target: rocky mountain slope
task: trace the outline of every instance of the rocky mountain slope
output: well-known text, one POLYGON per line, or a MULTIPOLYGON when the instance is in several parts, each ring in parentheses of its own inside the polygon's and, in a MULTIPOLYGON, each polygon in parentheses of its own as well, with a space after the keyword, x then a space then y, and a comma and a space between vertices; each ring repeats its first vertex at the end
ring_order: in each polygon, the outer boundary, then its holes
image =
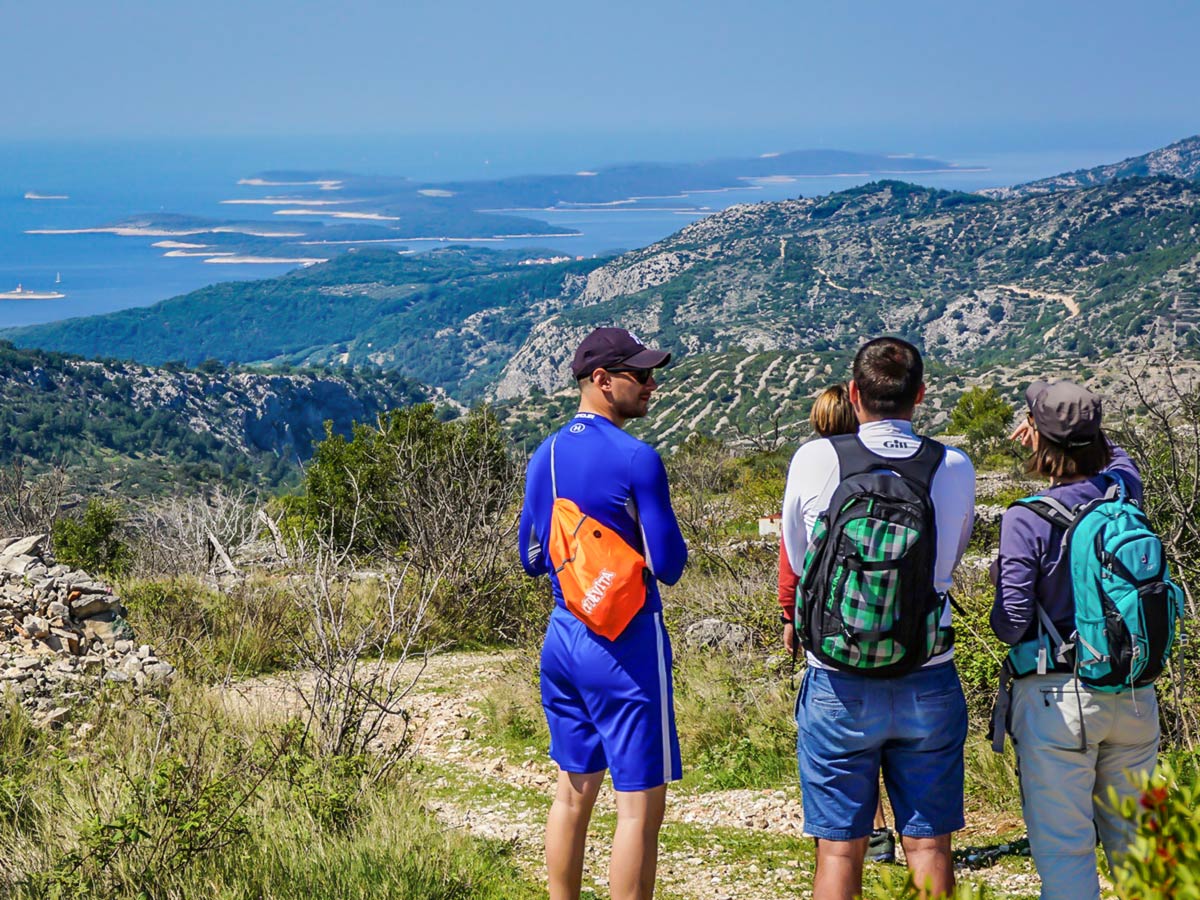
POLYGON ((828 352, 844 357, 864 338, 881 333, 903 334, 921 343, 939 363, 976 368, 1003 362, 1069 356, 1090 357, 1126 350, 1194 349, 1200 345, 1200 186, 1177 179, 1129 179, 1092 188, 999 200, 883 182, 821 198, 739 206, 700 221, 657 244, 623 256, 592 273, 583 288, 560 299, 562 310, 538 323, 495 385, 497 399, 519 398, 533 389, 552 392, 566 383, 570 350, 594 324, 621 323, 685 358, 708 354, 779 352, 822 360, 828 352))
POLYGON ((1176 178, 1193 179, 1200 178, 1200 135, 1183 139, 1168 146, 1120 162, 1062 174, 1015 186, 990 189, 980 192, 988 196, 999 198, 1022 196, 1094 186, 1125 178, 1163 175, 1176 178))
POLYGON ((348 434, 353 422, 372 421, 381 410, 431 399, 447 399, 396 373, 348 372, 338 374, 237 371, 210 363, 198 371, 175 366, 156 368, 109 360, 94 361, 39 351, 22 351, 0 342, 0 463, 25 462, 40 466, 56 463, 81 467, 108 479, 130 475, 150 485, 159 479, 240 477, 276 481, 294 471, 296 461, 308 458, 328 419, 339 433, 348 434))

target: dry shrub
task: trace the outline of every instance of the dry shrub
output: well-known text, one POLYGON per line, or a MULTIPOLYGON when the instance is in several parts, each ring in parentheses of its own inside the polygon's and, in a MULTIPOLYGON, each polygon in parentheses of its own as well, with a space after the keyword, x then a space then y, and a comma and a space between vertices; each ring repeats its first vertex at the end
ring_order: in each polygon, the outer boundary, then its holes
POLYGON ((218 547, 230 555, 256 539, 265 526, 260 513, 262 507, 256 495, 247 489, 231 492, 219 486, 204 495, 178 496, 150 502, 131 510, 126 527, 132 536, 133 554, 131 572, 135 577, 152 578, 202 575, 212 570, 217 559, 218 547))

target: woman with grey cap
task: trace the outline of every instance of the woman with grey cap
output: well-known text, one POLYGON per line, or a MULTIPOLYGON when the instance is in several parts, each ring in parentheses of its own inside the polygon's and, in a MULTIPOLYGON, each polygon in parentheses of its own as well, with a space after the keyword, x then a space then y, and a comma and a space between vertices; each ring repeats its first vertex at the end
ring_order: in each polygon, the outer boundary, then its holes
MULTIPOLYGON (((1094 845, 1098 833, 1110 865, 1126 851, 1133 827, 1111 808, 1110 788, 1125 796, 1135 791, 1126 773, 1150 773, 1156 762, 1159 739, 1158 708, 1153 688, 1113 692, 1094 689, 1078 679, 1069 659, 1057 659, 1055 653, 1035 652, 1025 658, 1037 660, 1029 670, 1013 672, 1008 726, 1016 748, 1024 813, 1034 861, 1042 881, 1041 898, 1077 900, 1100 897, 1094 845)), ((1082 386, 1063 380, 1032 383, 1026 393, 1028 417, 1010 436, 1031 451, 1026 470, 1049 479, 1049 486, 1038 495, 1072 511, 1102 496, 1119 478, 1132 501, 1142 503, 1142 478, 1129 456, 1109 441, 1101 427, 1102 399, 1082 386)), ((990 622, 998 638, 1015 648, 1006 667, 1011 673, 1020 650, 1044 645, 1046 632, 1069 635, 1076 631, 1072 581, 1063 546, 1064 531, 1023 502, 1009 508, 1002 519, 999 556, 992 570, 996 591, 990 622)))

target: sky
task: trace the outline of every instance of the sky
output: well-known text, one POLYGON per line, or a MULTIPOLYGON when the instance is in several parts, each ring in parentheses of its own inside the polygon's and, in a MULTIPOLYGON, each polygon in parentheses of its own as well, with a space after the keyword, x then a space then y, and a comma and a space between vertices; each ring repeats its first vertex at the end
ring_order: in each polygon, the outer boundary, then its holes
POLYGON ((919 136, 953 135, 961 142, 1067 141, 1151 146, 1200 131, 1200 68, 1194 64, 1200 5, 1194 2, 1088 0, 883 2, 879 0, 608 0, 596 4, 562 0, 342 0, 204 0, 184 4, 168 0, 0 0, 4 74, 0 89, 0 139, 476 133, 733 133, 749 131, 800 146, 896 147, 919 136))

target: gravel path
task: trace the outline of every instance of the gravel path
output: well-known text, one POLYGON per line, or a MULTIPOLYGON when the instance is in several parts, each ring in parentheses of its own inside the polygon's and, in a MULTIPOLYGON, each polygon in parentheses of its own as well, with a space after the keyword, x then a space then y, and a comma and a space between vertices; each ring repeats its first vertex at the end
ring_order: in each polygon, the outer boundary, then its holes
MULTIPOLYGON (((676 789, 669 794, 659 879, 663 896, 712 900, 774 900, 811 896, 811 851, 805 838, 799 854, 786 852, 801 839, 803 822, 798 786, 788 785, 776 790, 724 790, 689 794, 676 789), (766 840, 767 846, 754 848, 747 863, 739 838, 766 840), (693 838, 688 849, 676 849, 672 826, 693 838)), ((450 826, 469 828, 473 833, 512 841, 525 868, 534 879, 543 879, 542 843, 546 803, 552 798, 556 767, 532 747, 527 759, 517 761, 476 738, 482 704, 491 685, 487 673, 499 672, 513 659, 510 654, 445 655, 431 660, 412 699, 415 750, 421 757, 469 774, 481 782, 542 795, 541 805, 516 801, 505 795, 481 802, 474 796, 470 804, 448 799, 436 800, 436 811, 450 826)), ((1009 859, 1004 866, 963 873, 962 879, 986 884, 1001 897, 1035 897, 1039 882, 1028 860, 1009 859)), ((586 869, 595 890, 603 897, 611 828, 592 827, 586 869)), ((974 818, 962 843, 985 844, 998 826, 1012 829, 1012 817, 1003 822, 974 818)), ((606 784, 596 806, 598 816, 615 809, 611 788, 606 784)), ((442 790, 450 788, 450 776, 443 776, 442 790)))
MULTIPOLYGON (((535 883, 544 879, 542 844, 546 811, 553 794, 557 768, 540 751, 530 746, 522 759, 489 744, 480 735, 486 696, 496 675, 515 659, 511 653, 443 654, 429 659, 408 702, 413 753, 426 767, 431 809, 448 827, 465 829, 477 836, 511 842, 516 860, 535 883)), ((802 837, 802 816, 798 787, 791 784, 772 790, 673 791, 669 792, 657 895, 670 900, 789 900, 811 896, 811 844, 802 837)), ((607 897, 606 876, 615 805, 610 785, 602 789, 588 843, 584 885, 599 898, 607 897)), ((224 694, 229 705, 299 711, 303 679, 272 678, 242 683, 224 694)), ((987 884, 998 898, 1036 898, 1038 881, 1028 860, 1008 858, 998 867, 962 873, 961 880, 987 884)), ((975 815, 958 843, 986 845, 998 829, 1012 829, 1012 817, 1000 823, 975 815)), ((399 721, 383 738, 398 738, 402 731, 399 721)))

